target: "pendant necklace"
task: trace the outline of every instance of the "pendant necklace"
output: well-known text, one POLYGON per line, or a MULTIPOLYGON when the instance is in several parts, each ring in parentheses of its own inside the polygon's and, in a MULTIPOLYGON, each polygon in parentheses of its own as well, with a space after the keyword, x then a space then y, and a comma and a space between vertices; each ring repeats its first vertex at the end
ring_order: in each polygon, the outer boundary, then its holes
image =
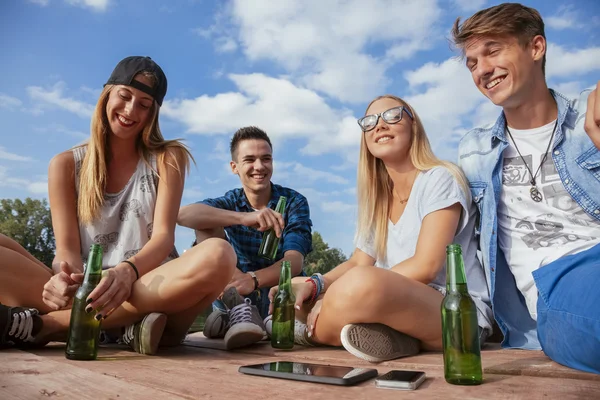
POLYGON ((509 136, 512 141, 515 148, 527 170, 530 176, 530 195, 532 199, 536 202, 541 202, 543 197, 537 187, 536 182, 536 178, 541 169, 542 166, 546 160, 548 153, 550 149, 558 122, 558 117, 555 123, 553 129, 546 151, 543 156, 539 166, 535 174, 533 174, 530 168, 524 158, 520 152, 506 122, 505 128, 509 136))

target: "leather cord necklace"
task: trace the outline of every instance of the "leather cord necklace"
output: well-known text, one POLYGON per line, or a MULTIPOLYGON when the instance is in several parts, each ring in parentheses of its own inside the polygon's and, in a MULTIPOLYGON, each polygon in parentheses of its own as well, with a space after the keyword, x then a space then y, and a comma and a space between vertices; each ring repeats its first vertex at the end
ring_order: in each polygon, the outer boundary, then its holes
POLYGON ((506 122, 505 128, 513 144, 523 163, 526 167, 528 171, 531 178, 529 182, 531 186, 530 191, 530 195, 532 199, 536 202, 542 202, 542 195, 538 189, 536 185, 536 178, 541 169, 542 166, 546 160, 550 149, 557 126, 558 122, 558 117, 553 128, 552 133, 545 152, 538 168, 534 175, 524 158, 520 152, 506 122))

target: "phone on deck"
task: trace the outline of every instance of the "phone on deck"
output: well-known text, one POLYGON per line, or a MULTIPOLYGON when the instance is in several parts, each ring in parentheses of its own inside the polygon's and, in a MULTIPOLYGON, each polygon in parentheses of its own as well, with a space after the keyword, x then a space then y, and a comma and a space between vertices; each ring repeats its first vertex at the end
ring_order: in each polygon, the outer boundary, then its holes
POLYGON ((410 371, 392 370, 381 376, 377 377, 375 381, 376 387, 381 388, 408 390, 414 390, 418 388, 420 384, 424 381, 426 376, 424 372, 420 371, 410 371))
POLYGON ((353 385, 377 376, 377 369, 356 368, 343 366, 326 365, 284 361, 279 361, 261 364, 242 366, 239 368, 239 372, 246 374, 293 380, 348 386, 353 385))

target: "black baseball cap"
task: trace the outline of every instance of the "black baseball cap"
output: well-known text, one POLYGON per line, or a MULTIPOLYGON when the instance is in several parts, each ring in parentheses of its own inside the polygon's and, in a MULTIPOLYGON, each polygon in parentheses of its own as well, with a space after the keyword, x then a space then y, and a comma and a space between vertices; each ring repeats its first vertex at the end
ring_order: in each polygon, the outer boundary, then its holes
POLYGON ((158 64, 153 61, 150 57, 134 56, 130 56, 120 61, 115 68, 105 85, 125 85, 133 87, 153 97, 157 102, 161 106, 167 91, 167 80, 165 74, 158 64), (135 76, 142 71, 152 72, 156 77, 157 81, 154 87, 150 87, 134 79, 135 76))

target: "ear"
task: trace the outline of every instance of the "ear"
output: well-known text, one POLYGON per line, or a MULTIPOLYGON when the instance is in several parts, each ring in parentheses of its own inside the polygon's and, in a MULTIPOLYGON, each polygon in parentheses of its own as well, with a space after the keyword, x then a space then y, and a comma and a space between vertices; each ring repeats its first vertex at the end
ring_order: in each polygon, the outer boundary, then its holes
POLYGON ((537 35, 532 39, 531 46, 532 56, 534 61, 541 61, 546 53, 546 41, 543 36, 539 35, 537 35))
POLYGON ((230 166, 233 174, 239 175, 239 172, 237 168, 237 164, 233 161, 230 161, 230 166))

